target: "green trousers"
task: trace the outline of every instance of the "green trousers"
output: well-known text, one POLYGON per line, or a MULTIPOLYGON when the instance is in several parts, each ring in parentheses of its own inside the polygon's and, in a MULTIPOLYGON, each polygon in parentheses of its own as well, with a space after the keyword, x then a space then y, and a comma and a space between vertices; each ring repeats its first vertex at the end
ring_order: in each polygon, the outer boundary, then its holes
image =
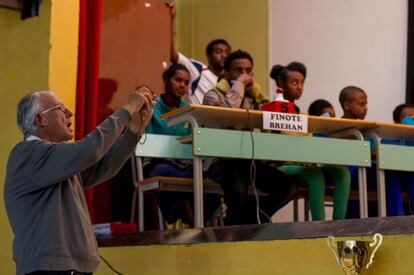
POLYGON ((345 219, 350 187, 350 173, 347 167, 339 166, 334 166, 324 165, 316 167, 307 167, 299 165, 284 165, 278 168, 283 172, 293 177, 298 184, 309 188, 309 192, 308 199, 312 217, 312 220, 325 220, 325 209, 324 205, 325 201, 325 182, 333 182, 335 185, 333 207, 333 219, 345 219))

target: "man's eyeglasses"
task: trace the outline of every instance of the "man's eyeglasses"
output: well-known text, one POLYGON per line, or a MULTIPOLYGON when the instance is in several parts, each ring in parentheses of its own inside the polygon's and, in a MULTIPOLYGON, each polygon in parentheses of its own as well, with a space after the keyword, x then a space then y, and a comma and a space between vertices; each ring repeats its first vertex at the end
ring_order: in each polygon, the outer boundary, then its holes
POLYGON ((40 114, 44 114, 51 111, 59 109, 60 110, 64 113, 66 114, 67 110, 65 106, 63 104, 59 104, 55 106, 54 106, 40 112, 40 114))

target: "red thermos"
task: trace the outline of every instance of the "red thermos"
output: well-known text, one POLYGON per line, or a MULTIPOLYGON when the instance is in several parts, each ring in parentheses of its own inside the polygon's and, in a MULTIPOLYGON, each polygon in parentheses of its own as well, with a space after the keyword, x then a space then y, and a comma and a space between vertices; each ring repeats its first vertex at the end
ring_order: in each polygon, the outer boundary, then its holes
POLYGON ((277 88, 276 92, 276 96, 273 101, 266 103, 261 106, 261 110, 264 111, 274 112, 289 113, 295 113, 294 106, 294 104, 284 99, 283 95, 283 91, 281 88, 277 88))

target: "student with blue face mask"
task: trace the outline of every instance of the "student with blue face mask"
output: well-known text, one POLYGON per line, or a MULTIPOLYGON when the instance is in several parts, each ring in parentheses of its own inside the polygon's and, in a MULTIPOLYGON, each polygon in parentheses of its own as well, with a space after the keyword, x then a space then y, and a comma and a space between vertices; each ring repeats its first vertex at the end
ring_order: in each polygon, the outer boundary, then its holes
MULTIPOLYGON (((411 204, 414 200, 414 173, 401 171, 385 170, 387 212, 387 216, 402 216, 408 214, 413 214, 413 209, 411 204), (403 198, 402 194, 404 190, 408 193, 409 199, 408 211, 405 211, 403 205, 403 198)), ((414 125, 414 105, 408 104, 401 104, 396 107, 393 112, 393 119, 396 124, 414 125)), ((368 188, 370 190, 376 190, 376 172, 375 168, 367 168, 368 188)), ((354 201, 350 201, 348 205, 347 218, 358 218, 359 209, 358 204, 354 201)), ((389 144, 409 146, 414 146, 414 142, 403 140, 381 139, 381 143, 385 144, 389 144)), ((357 186, 357 173, 355 168, 350 166, 351 176, 351 184, 355 189, 357 186)), ((372 211, 369 216, 377 216, 376 202, 368 202, 370 203, 369 207, 372 211)))
POLYGON ((336 114, 334 108, 331 103, 326 100, 322 99, 317 99, 310 104, 308 110, 308 114, 313 116, 330 117, 336 117, 336 114))
POLYGON ((400 104, 394 109, 393 114, 393 119, 395 123, 400 123, 406 125, 414 125, 414 105, 410 104, 400 104))
MULTIPOLYGON (((392 171, 390 170, 385 172, 386 185, 387 185, 393 188, 387 188, 387 192, 392 191, 394 200, 393 205, 387 205, 387 212, 392 212, 388 215, 405 215, 406 213, 403 208, 402 191, 407 191, 409 198, 409 214, 413 215, 412 204, 414 200, 414 172, 392 171)), ((394 109, 393 114, 393 119, 395 123, 399 124, 410 125, 414 125, 414 105, 410 104, 400 104, 394 109)), ((414 142, 410 141, 400 140, 399 144, 407 146, 414 146, 414 142)))
POLYGON ((414 117, 411 117, 409 116, 407 114, 401 122, 401 124, 410 125, 414 125, 414 117))

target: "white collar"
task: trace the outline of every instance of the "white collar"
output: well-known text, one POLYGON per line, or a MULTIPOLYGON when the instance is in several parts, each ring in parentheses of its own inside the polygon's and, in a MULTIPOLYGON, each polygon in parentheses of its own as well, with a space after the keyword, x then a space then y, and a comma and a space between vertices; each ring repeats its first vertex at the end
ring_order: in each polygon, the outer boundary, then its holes
POLYGON ((38 140, 42 140, 42 139, 38 137, 33 135, 30 135, 26 137, 25 140, 28 141, 38 140))

